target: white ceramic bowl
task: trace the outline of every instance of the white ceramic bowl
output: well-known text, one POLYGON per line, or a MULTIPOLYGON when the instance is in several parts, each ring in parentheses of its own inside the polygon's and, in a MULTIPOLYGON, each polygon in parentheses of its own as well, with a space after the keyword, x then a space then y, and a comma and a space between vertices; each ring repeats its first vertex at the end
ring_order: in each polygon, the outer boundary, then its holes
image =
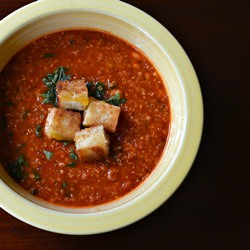
POLYGON ((117 201, 91 208, 81 209, 68 209, 43 202, 20 188, 8 175, 1 165, 0 167, 0 204, 2 208, 17 218, 34 226, 50 231, 68 234, 92 234, 110 231, 130 224, 149 214, 167 200, 182 182, 190 168, 197 152, 202 132, 203 116, 203 110, 202 99, 198 81, 193 68, 186 54, 176 40, 164 27, 151 17, 137 8, 117 0, 62 0, 58 1, 40 0, 24 7, 16 11, 0 21, 0 72, 14 54, 30 42, 43 34, 59 30, 80 27, 95 28, 109 31, 133 44, 142 50, 154 64, 158 70, 164 82, 170 98, 172 119, 169 139, 160 162, 148 179, 135 190, 117 201))

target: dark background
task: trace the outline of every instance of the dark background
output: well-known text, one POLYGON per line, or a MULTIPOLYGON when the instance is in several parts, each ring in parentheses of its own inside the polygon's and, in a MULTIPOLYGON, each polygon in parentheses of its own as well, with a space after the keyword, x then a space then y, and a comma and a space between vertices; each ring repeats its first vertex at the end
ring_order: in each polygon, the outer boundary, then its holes
MULTIPOLYGON (((250 67, 250 1, 244 0, 131 0, 126 2, 140 8, 161 22, 179 41, 189 56, 196 70, 202 90, 204 102, 204 130, 200 148, 192 168, 184 182, 171 198, 157 210, 142 220, 128 227, 112 232, 98 235, 86 236, 71 236, 55 234, 37 229, 18 220, 9 215, 4 211, 0 209, 0 249, 137 249, 202 249, 250 249, 250 183, 249 138, 250 108, 249 101, 250 79, 249 75, 250 67)), ((33 1, 25 0, 0 0, 0 19, 16 9, 33 1)))

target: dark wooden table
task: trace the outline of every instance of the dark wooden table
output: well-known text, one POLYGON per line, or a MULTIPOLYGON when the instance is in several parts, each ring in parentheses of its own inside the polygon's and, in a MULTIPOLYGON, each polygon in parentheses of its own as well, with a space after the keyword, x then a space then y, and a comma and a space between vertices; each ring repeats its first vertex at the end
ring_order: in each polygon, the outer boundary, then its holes
MULTIPOLYGON (((250 73, 250 2, 245 0, 130 0, 125 1, 142 9, 158 20, 171 32, 183 46, 190 58, 197 72, 203 94, 205 114, 204 132, 199 152, 191 170, 184 182, 171 198, 156 211, 142 220, 128 227, 112 232, 99 235, 87 236, 70 236, 51 233, 30 226, 12 217, 4 211, 0 209, 0 249, 114 249, 228 249, 250 249, 250 163, 249 159, 250 151, 250 73)), ((0 19, 20 7, 31 2, 31 0, 0 0, 0 19)))

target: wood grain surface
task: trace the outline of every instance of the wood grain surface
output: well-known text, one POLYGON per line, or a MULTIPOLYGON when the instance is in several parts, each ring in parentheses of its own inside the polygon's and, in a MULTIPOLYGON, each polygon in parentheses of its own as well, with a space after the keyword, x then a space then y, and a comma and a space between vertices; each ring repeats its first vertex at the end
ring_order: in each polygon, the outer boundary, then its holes
MULTIPOLYGON (((180 187, 168 201, 150 215, 136 223, 125 228, 112 232, 98 235, 86 236, 71 236, 52 233, 35 228, 20 221, 0 209, 0 250, 17 249, 103 249, 152 249, 156 250, 179 249, 250 249, 250 163, 249 159, 250 151, 250 79, 249 75, 250 45, 250 2, 246 0, 135 0, 125 1, 145 11, 164 25, 179 41, 189 56, 197 72, 203 94, 205 119, 203 137, 199 151, 190 173, 180 187)), ((31 2, 30 0, 0 0, 0 19, 22 6, 31 2)))

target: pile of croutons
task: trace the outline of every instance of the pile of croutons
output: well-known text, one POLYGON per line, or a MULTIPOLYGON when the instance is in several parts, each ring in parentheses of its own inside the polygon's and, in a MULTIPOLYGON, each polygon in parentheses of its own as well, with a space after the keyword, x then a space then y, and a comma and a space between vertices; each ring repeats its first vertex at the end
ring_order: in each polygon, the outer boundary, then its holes
POLYGON ((110 142, 108 132, 112 133, 116 131, 117 126, 120 113, 120 107, 109 104, 105 102, 88 96, 88 89, 84 79, 67 81, 60 81, 57 83, 56 90, 58 101, 58 108, 50 108, 46 121, 45 128, 45 133, 48 138, 63 141, 74 141, 75 143, 76 151, 80 159, 86 161, 93 161, 101 159, 108 156, 109 152, 109 146, 110 142), (80 129, 82 124, 85 129, 80 129))

